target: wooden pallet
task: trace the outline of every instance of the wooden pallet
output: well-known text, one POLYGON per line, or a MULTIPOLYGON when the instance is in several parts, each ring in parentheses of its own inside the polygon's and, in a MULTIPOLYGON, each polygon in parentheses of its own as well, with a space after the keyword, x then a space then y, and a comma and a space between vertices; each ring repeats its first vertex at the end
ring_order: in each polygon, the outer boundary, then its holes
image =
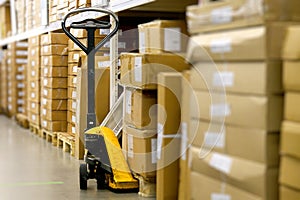
POLYGON ((143 197, 155 197, 156 195, 156 177, 149 178, 145 178, 139 174, 133 173, 134 177, 139 180, 139 190, 138 194, 143 197))
POLYGON ((58 132, 57 139, 57 147, 59 147, 63 148, 63 151, 68 152, 73 156, 75 155, 75 136, 68 133, 66 133, 60 132, 59 134, 58 132))
POLYGON ((35 124, 31 123, 29 123, 29 130, 35 134, 40 136, 41 134, 41 130, 39 126, 35 124))
POLYGON ((15 116, 15 120, 17 123, 18 124, 22 127, 28 129, 29 127, 29 123, 28 119, 26 115, 22 114, 18 113, 20 114, 18 114, 15 116))
POLYGON ((46 139, 46 141, 50 142, 54 145, 52 146, 57 146, 57 137, 59 133, 60 132, 54 132, 43 129, 41 129, 40 136, 45 139, 46 139))

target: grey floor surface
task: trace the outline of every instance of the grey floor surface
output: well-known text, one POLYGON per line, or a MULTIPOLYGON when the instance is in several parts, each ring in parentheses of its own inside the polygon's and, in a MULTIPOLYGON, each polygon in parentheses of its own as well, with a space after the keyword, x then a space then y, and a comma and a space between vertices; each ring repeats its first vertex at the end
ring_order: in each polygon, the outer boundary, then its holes
POLYGON ((50 143, 32 133, 27 129, 23 129, 12 120, 4 116, 0 115, 0 156, 1 160, 0 165, 0 200, 71 200, 112 199, 151 199, 139 197, 137 193, 118 194, 105 190, 97 190, 95 181, 89 180, 88 191, 80 191, 78 187, 78 170, 80 162, 71 156, 60 148, 55 147, 50 143))

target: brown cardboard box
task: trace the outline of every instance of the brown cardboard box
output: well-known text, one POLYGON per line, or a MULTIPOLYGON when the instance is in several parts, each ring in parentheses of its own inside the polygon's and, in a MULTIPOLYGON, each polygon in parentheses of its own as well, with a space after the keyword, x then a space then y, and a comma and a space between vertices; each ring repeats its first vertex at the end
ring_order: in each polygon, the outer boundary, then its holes
POLYGON ((278 168, 268 168, 266 165, 248 160, 219 153, 214 152, 204 151, 198 148, 192 147, 191 150, 191 170, 200 173, 202 173, 213 178, 222 180, 223 178, 229 184, 261 197, 264 199, 269 200, 278 199, 278 168), (246 169, 248 170, 241 170, 246 169))
POLYGON ((182 20, 156 20, 154 21, 138 25, 139 37, 139 49, 140 53, 153 53, 174 52, 185 52, 187 44, 186 27, 186 23, 182 20))
MULTIPOLYGON (((76 44, 71 40, 69 38, 68 45, 68 50, 71 51, 82 51, 82 49, 76 44)), ((96 35, 100 33, 99 30, 97 31, 95 31, 95 45, 102 41, 104 38, 105 37, 98 36, 96 35)), ((87 38, 78 38, 79 42, 80 42, 85 46, 87 46, 87 38)), ((85 33, 86 31, 82 29, 71 29, 71 33, 73 31, 79 31, 81 34, 83 30, 85 33)))
POLYGON ((76 88, 78 86, 78 82, 79 80, 77 76, 68 76, 67 81, 68 79, 68 84, 67 85, 68 87, 72 87, 76 88))
POLYGON ((122 144, 122 148, 127 158, 128 163, 130 168, 133 172, 143 176, 145 178, 154 177, 156 176, 157 150, 157 130, 143 130, 130 127, 124 124, 123 129, 122 144))
POLYGON ((68 47, 65 45, 56 44, 54 45, 50 45, 42 46, 41 49, 41 56, 60 55, 60 56, 64 55, 68 55, 68 47))
POLYGON ((67 89, 61 88, 57 88, 55 89, 42 87, 41 90, 41 96, 42 96, 49 99, 67 99, 67 89))
POLYGON ((30 80, 29 79, 28 84, 30 90, 34 90, 39 91, 40 84, 39 80, 30 80))
POLYGON ((143 90, 126 87, 125 90, 124 106, 125 110, 124 117, 124 122, 128 125, 141 129, 156 129, 157 125, 157 110, 155 106, 156 106, 157 102, 157 91, 155 90, 143 90))
POLYGON ((28 90, 28 97, 30 101, 39 102, 40 100, 40 94, 38 90, 28 90))
POLYGON ((278 153, 279 149, 279 133, 273 133, 269 132, 259 129, 252 129, 235 126, 225 125, 220 124, 216 123, 211 123, 203 121, 192 119, 189 124, 190 125, 188 134, 189 138, 189 144, 193 145, 194 147, 212 149, 213 151, 222 153, 243 158, 254 161, 262 163, 268 166, 278 166, 279 162, 279 157, 278 153))
POLYGON ((40 35, 36 36, 33 36, 29 38, 28 39, 28 46, 31 47, 36 47, 40 46, 40 35))
POLYGON ((181 71, 189 69, 189 65, 185 61, 184 56, 177 55, 164 53, 162 54, 149 54, 129 53, 121 54, 121 77, 120 82, 125 85, 135 87, 141 89, 157 89, 157 77, 158 73, 163 72, 170 72, 181 71))
POLYGON ((45 108, 41 108, 41 119, 44 119, 50 121, 66 121, 67 119, 67 112, 65 111, 55 111, 49 110, 45 108))
POLYGON ((75 125, 77 121, 76 112, 73 112, 69 110, 67 112, 67 122, 75 125))
POLYGON ((67 88, 68 84, 67 86, 67 79, 66 77, 62 78, 53 78, 43 77, 42 76, 41 81, 43 87, 52 88, 67 88))
POLYGON ((284 119, 287 120, 300 122, 300 108, 299 104, 300 98, 300 93, 292 92, 287 92, 285 93, 284 110, 284 119))
POLYGON ((286 36, 282 51, 282 55, 283 59, 290 60, 299 60, 300 58, 300 49, 298 45, 297 44, 298 38, 300 31, 300 26, 297 26, 296 25, 288 27, 286 36))
POLYGON ((67 45, 68 43, 68 37, 63 33, 56 33, 50 32, 50 33, 42 35, 41 36, 41 44, 42 46, 46 45, 55 44, 63 44, 67 45))
POLYGON ((32 101, 28 101, 28 111, 29 111, 35 114, 39 114, 40 112, 40 104, 36 102, 32 101))
MULTIPOLYGON (((87 38, 87 31, 83 29, 71 29, 71 34, 72 34, 77 38, 81 38, 79 39, 83 38, 87 38)), ((102 38, 106 36, 104 35, 102 35, 99 30, 96 30, 95 33, 95 37, 102 37, 102 38)), ((85 44, 87 43, 82 43, 85 44)))
POLYGON ((245 127, 250 128, 256 128, 274 132, 280 130, 280 125, 282 118, 282 114, 283 100, 282 96, 257 96, 245 95, 231 94, 227 93, 225 100, 225 95, 221 93, 210 93, 203 91, 197 90, 193 91, 197 98, 197 102, 191 101, 190 107, 191 111, 190 113, 191 117, 203 120, 210 120, 216 122, 225 122, 226 125, 232 125, 245 127))
POLYGON ((300 188, 300 175, 299 171, 300 161, 299 159, 287 156, 281 156, 280 171, 280 175, 279 180, 280 184, 299 190, 300 188))
POLYGON ((299 190, 295 190, 289 187, 283 186, 281 185, 279 189, 280 189, 280 198, 278 199, 283 200, 296 200, 300 199, 300 192, 299 190))
POLYGON ((77 93, 76 88, 70 87, 68 87, 68 99, 72 99, 76 100, 77 98, 77 93))
POLYGON ((227 183, 226 180, 224 181, 217 179, 212 178, 203 174, 195 172, 191 172, 191 186, 190 191, 191 199, 199 200, 206 199, 212 199, 210 200, 218 199, 247 200, 261 200, 262 198, 258 196, 245 191, 239 188, 234 186, 227 183))
POLYGON ((80 50, 75 50, 77 51, 72 51, 68 53, 68 63, 79 63, 81 59, 81 56, 85 54, 84 52, 80 50))
POLYGON ((300 91, 300 82, 298 76, 300 72, 300 61, 284 61, 283 72, 283 81, 284 89, 288 91, 300 91))
POLYGON ((189 41, 187 56, 189 62, 193 63, 203 61, 251 61, 262 61, 266 59, 281 59, 281 51, 286 33, 286 28, 294 23, 274 22, 275 23, 270 23, 265 26, 261 26, 218 32, 214 33, 200 34, 191 37, 189 41))
POLYGON ((66 132, 67 130, 67 122, 65 121, 50 121, 42 119, 41 122, 41 127, 49 131, 60 132, 66 132))
POLYGON ((300 145, 299 147, 300 139, 300 123, 293 122, 289 121, 283 121, 281 131, 281 141, 280 139, 281 144, 280 153, 283 155, 289 155, 295 157, 300 158, 300 145))
POLYGON ((77 66, 80 64, 76 63, 69 63, 68 66, 68 76, 77 76, 78 72, 78 68, 81 66, 77 66))
POLYGON ((65 111, 69 108, 66 106, 68 106, 66 98, 65 100, 60 99, 58 100, 52 99, 48 99, 44 97, 42 97, 41 100, 41 108, 46 108, 47 110, 58 111, 58 110, 61 111, 65 111))
POLYGON ((68 56, 52 55, 50 56, 42 56, 41 59, 41 65, 44 66, 56 66, 58 67, 63 66, 67 66, 68 64, 68 56))
POLYGON ((68 101, 68 106, 67 106, 69 111, 71 111, 75 113, 76 112, 77 104, 76 100, 68 99, 67 103, 68 101))
POLYGON ((70 123, 68 123, 67 128, 67 132, 72 135, 75 135, 76 133, 76 128, 74 124, 70 123))
POLYGON ((40 125, 40 115, 34 113, 28 112, 28 117, 29 115, 28 120, 32 123, 38 125, 40 125))
POLYGON ((194 89, 217 91, 222 91, 239 93, 252 94, 277 94, 282 92, 282 86, 281 82, 282 76, 282 71, 281 62, 277 61, 267 61, 263 62, 233 62, 219 63, 203 62, 192 65, 195 66, 191 70, 191 84, 194 89))
POLYGON ((58 77, 62 78, 64 77, 68 77, 68 67, 63 67, 65 66, 59 67, 43 66, 41 69, 41 76, 44 77, 58 77))

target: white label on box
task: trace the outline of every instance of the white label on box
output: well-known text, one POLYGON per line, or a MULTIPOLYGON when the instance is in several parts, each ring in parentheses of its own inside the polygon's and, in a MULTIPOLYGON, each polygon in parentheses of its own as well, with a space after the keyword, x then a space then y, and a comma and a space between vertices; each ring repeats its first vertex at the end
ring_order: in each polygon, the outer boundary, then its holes
POLYGON ((44 52, 47 53, 49 52, 49 46, 44 46, 43 49, 44 52))
POLYGON ((49 90, 45 89, 44 88, 43 93, 45 96, 48 96, 48 91, 49 90))
POLYGON ((42 98, 42 104, 45 105, 47 104, 47 99, 46 98, 42 98))
POLYGON ((215 168, 216 169, 227 174, 230 173, 231 168, 232 164, 232 159, 230 157, 217 153, 213 153, 209 163, 211 167, 215 168))
POLYGON ((47 127, 47 121, 44 120, 42 121, 43 127, 47 127))
POLYGON ((232 21, 232 17, 233 13, 232 11, 232 7, 228 6, 225 7, 212 10, 211 15, 211 22, 215 24, 217 24, 228 23, 232 21))
POLYGON ((19 93, 18 91, 18 96, 21 97, 25 96, 25 92, 24 91, 20 91, 19 93))
POLYGON ((35 61, 31 61, 31 64, 34 68, 35 64, 35 61))
POLYGON ((145 47, 146 49, 145 40, 145 33, 143 32, 139 32, 139 49, 140 53, 145 53, 145 47))
POLYGON ((7 63, 10 64, 11 64, 11 59, 7 59, 7 63))
POLYGON ((227 194, 212 193, 211 196, 211 200, 231 200, 231 196, 227 194))
POLYGON ((31 82, 31 87, 34 88, 35 88, 35 82, 31 82))
POLYGON ((78 67, 77 66, 73 66, 72 71, 73 73, 77 73, 78 69, 78 67))
POLYGON ((23 105, 24 104, 24 100, 22 99, 18 99, 17 102, 17 104, 19 104, 23 105))
POLYGON ((26 42, 17 42, 16 45, 16 47, 28 47, 28 43, 26 42))
POLYGON ((74 115, 72 115, 71 121, 74 123, 76 123, 76 116, 74 115))
POLYGON ((134 73, 135 81, 138 82, 142 82, 142 57, 135 57, 134 64, 134 73))
POLYGON ((221 86, 228 87, 232 87, 234 83, 234 73, 232 72, 215 72, 213 78, 213 86, 218 87, 223 87, 221 86))
POLYGON ((217 133, 219 132, 205 132, 204 137, 204 143, 206 147, 211 147, 224 148, 225 146, 225 131, 223 130, 224 131, 217 133))
POLYGON ((43 61, 44 65, 48 65, 49 62, 49 58, 48 57, 44 57, 43 61))
POLYGON ((46 66, 44 69, 44 74, 47 75, 48 73, 48 68, 46 66))
POLYGON ((76 129, 73 125, 71 129, 73 134, 76 134, 76 129))
POLYGON ((11 102, 12 101, 12 97, 8 97, 8 102, 11 102))
POLYGON ((163 138, 163 125, 159 123, 157 125, 157 134, 158 132, 157 139, 157 159, 159 160, 161 157, 162 144, 163 140, 162 142, 163 138))
POLYGON ((77 95, 76 91, 72 91, 72 98, 76 98, 77 96, 77 95))
POLYGON ((131 112, 132 104, 131 106, 132 101, 131 103, 132 92, 130 90, 126 90, 126 99, 125 103, 126 101, 125 109, 126 107, 126 112, 127 114, 131 114, 131 112))
POLYGON ((187 131, 187 123, 183 122, 181 124, 182 139, 181 140, 181 155, 182 160, 186 160, 186 156, 187 144, 188 140, 187 131))
POLYGON ((23 72, 24 70, 24 66, 19 66, 18 68, 18 72, 23 72))
POLYGON ((164 50, 167 51, 177 51, 175 52, 181 51, 181 31, 179 27, 176 27, 172 28, 165 28, 164 31, 164 50))
POLYGON ((23 50, 17 50, 16 53, 17 56, 27 56, 28 54, 28 52, 23 50))
POLYGON ((80 47, 76 44, 74 42, 74 49, 80 49, 80 47))
POLYGON ((111 32, 110 31, 109 29, 100 29, 100 32, 99 30, 100 35, 107 35, 111 32))
POLYGON ((73 80, 73 84, 76 84, 77 82, 77 77, 74 77, 73 80))
POLYGON ((34 122, 36 119, 36 115, 32 115, 31 117, 34 122))
POLYGON ((12 110, 12 105, 10 103, 8 106, 9 111, 10 110, 12 110))
POLYGON ((43 82, 45 87, 46 86, 48 85, 48 79, 44 79, 43 82))
POLYGON ((126 42, 118 42, 118 48, 121 49, 126 49, 126 42))
POLYGON ((98 64, 98 68, 109 67, 110 65, 110 61, 99 61, 98 64))
POLYGON ((42 109, 42 114, 45 115, 47 114, 47 110, 46 109, 42 109))
POLYGON ((31 76, 33 77, 37 74, 36 73, 33 69, 31 72, 31 76))
POLYGON ((152 164, 158 163, 157 162, 157 139, 153 138, 152 140, 151 138, 151 158, 152 164))
POLYGON ((73 101, 72 104, 72 109, 76 109, 76 101, 73 101))
POLYGON ((31 98, 35 98, 35 93, 33 91, 31 94, 31 98))
POLYGON ((34 56, 35 54, 35 49, 32 49, 31 51, 31 55, 34 56))
POLYGON ((109 48, 110 46, 110 42, 109 41, 107 42, 102 46, 105 48, 109 48))
POLYGON ((134 156, 133 145, 133 136, 131 135, 127 135, 127 141, 128 145, 127 143, 128 147, 128 157, 133 158, 134 157, 133 154, 134 156))
POLYGON ((17 88, 25 88, 25 84, 23 83, 18 83, 17 86, 17 88))
POLYGON ((35 103, 31 103, 31 108, 34 109, 35 109, 36 105, 35 103))
POLYGON ((232 51, 231 44, 231 39, 229 38, 219 38, 221 39, 216 39, 212 40, 210 45, 210 49, 212 53, 225 53, 230 52, 232 51))
POLYGON ((79 54, 73 54, 73 60, 78 60, 79 58, 79 54))
POLYGON ((211 117, 220 117, 224 116, 225 117, 230 115, 231 114, 231 110, 230 105, 225 103, 220 103, 222 104, 212 104, 210 107, 210 113, 211 117))
POLYGON ((20 113, 24 113, 24 111, 23 107, 18 107, 18 112, 20 113))
POLYGON ((19 64, 27 64, 27 59, 16 59, 16 63, 19 64))

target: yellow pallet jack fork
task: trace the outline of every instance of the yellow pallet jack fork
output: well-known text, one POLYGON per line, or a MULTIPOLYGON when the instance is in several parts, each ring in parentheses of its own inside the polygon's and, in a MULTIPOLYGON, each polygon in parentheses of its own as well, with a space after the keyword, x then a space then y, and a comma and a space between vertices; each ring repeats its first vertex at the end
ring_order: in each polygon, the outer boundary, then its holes
POLYGON ((120 146, 118 139, 113 131, 109 128, 102 126, 96 126, 95 103, 95 54, 99 48, 100 48, 111 38, 117 33, 119 25, 119 21, 117 16, 109 10, 100 8, 80 8, 82 9, 77 9, 70 12, 65 16, 62 22, 62 29, 68 37, 86 53, 88 57, 87 65, 88 69, 87 77, 88 83, 88 103, 87 124, 87 128, 84 135, 85 139, 85 163, 80 164, 79 176, 80 184, 80 189, 85 190, 87 189, 87 181, 90 179, 97 179, 97 188, 100 189, 109 188, 115 190, 130 190, 138 188, 138 181, 133 178, 120 146), (87 45, 82 44, 76 37, 74 37, 66 27, 66 22, 69 17, 85 12, 97 12, 111 16, 115 23, 114 29, 101 41, 95 46, 95 31, 98 29, 110 29, 112 25, 110 22, 93 19, 85 19, 81 21, 70 23, 70 28, 79 29, 85 29, 87 32, 87 45))

